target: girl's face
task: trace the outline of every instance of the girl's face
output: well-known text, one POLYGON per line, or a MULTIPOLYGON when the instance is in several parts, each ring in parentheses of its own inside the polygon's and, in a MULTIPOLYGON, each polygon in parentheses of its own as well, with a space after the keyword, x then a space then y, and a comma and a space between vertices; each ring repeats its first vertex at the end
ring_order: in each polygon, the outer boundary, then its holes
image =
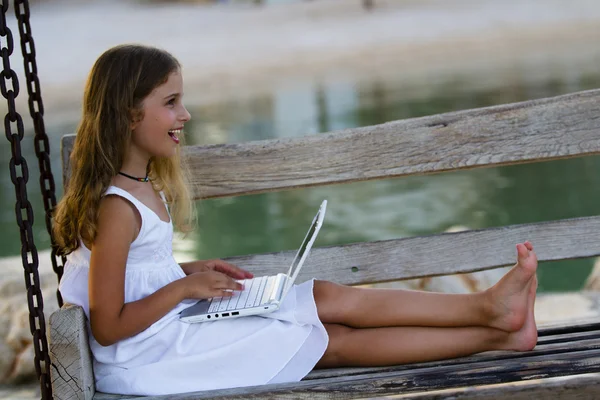
POLYGON ((145 158, 156 157, 169 157, 175 154, 175 149, 179 142, 179 138, 183 133, 183 125, 192 118, 182 102, 183 92, 183 82, 181 72, 176 71, 170 74, 167 81, 153 90, 142 102, 143 118, 132 125, 132 137, 130 150, 145 158))

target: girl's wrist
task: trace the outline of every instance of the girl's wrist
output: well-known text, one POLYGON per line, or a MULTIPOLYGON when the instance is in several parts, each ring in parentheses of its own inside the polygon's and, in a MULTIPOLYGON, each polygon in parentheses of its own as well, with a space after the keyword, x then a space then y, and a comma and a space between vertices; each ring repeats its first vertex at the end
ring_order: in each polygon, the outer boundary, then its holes
POLYGON ((188 296, 186 285, 187 287, 187 281, 186 283, 187 274, 186 277, 183 277, 173 283, 178 298, 180 302, 189 298, 189 294, 188 296))

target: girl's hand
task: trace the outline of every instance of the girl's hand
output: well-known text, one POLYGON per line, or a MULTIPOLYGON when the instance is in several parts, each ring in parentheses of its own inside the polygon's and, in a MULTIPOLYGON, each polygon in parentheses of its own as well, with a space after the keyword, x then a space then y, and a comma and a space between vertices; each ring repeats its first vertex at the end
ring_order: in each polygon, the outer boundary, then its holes
POLYGON ((215 260, 199 261, 188 263, 182 263, 181 266, 185 273, 188 275, 199 272, 214 271, 220 272, 232 278, 240 280, 253 278, 253 274, 234 265, 218 259, 215 260))
POLYGON ((203 299, 215 297, 225 297, 232 296, 235 290, 243 290, 243 285, 236 281, 231 277, 221 272, 213 270, 205 270, 207 271, 193 273, 181 279, 183 287, 183 295, 185 299, 203 299))

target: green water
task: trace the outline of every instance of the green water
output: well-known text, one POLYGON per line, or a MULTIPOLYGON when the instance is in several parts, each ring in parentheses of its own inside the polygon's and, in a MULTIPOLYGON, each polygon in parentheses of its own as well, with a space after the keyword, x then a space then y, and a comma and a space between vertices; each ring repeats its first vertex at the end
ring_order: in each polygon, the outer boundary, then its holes
MULTIPOLYGON (((558 161, 332 186, 198 202, 200 228, 184 242, 188 253, 199 258, 208 258, 296 249, 321 200, 327 198, 329 202, 327 218, 315 246, 325 246, 438 233, 459 225, 475 229, 513 224, 527 223, 600 214, 600 206, 596 200, 600 193, 599 156, 558 161)), ((414 82, 411 87, 391 81, 368 81, 289 85, 269 94, 243 100, 232 100, 208 106, 187 105, 193 117, 187 130, 190 144, 235 142, 282 137, 290 137, 381 123, 388 121, 551 96, 600 87, 599 74, 532 82, 511 80, 510 85, 497 86, 473 81, 471 77, 459 76, 436 82, 414 82)), ((6 168, 0 179, 0 258, 20 254, 20 242, 14 214, 15 197, 7 166, 10 158, 10 146, 6 140, 0 143, 0 161, 6 168)), ((541 291, 575 290, 580 288, 588 274, 594 259, 543 263, 539 274, 541 291)), ((38 249, 49 248, 49 241, 44 227, 37 168, 31 137, 25 137, 24 153, 30 161, 29 196, 36 210, 35 238, 38 249)), ((75 130, 75 122, 66 122, 61 126, 47 126, 53 153, 53 168, 59 189, 61 186, 58 153, 60 135, 75 130)))

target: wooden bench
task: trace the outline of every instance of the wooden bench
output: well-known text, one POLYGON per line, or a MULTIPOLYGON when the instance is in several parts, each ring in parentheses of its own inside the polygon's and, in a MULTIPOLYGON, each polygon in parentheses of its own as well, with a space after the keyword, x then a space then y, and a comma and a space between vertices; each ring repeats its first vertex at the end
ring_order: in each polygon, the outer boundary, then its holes
MULTIPOLYGON (((449 113, 297 138, 204 146, 190 146, 185 149, 191 167, 196 199, 235 196, 304 187, 519 163, 600 154, 600 89, 534 101, 449 113)), ((500 394, 517 398, 538 398, 551 392, 553 398, 600 398, 600 322, 580 325, 541 329, 538 346, 531 353, 491 352, 458 359, 382 368, 355 368, 312 371, 302 382, 202 392, 151 398, 188 399, 213 398, 360 398, 382 396, 425 399, 442 398, 497 398, 500 394)), ((352 285, 469 272, 512 265, 515 259, 514 244, 527 239, 533 241, 540 261, 600 256, 600 216, 539 223, 314 249, 299 278, 300 282, 312 277, 352 285)), ((113 399, 119 396, 96 393, 84 315, 80 307, 66 306, 50 316, 53 391, 56 399, 113 399)), ((293 252, 234 257, 227 259, 260 275, 272 273, 291 260, 293 252)), ((62 143, 64 182, 68 182, 68 159, 75 135, 66 135, 62 143)))

